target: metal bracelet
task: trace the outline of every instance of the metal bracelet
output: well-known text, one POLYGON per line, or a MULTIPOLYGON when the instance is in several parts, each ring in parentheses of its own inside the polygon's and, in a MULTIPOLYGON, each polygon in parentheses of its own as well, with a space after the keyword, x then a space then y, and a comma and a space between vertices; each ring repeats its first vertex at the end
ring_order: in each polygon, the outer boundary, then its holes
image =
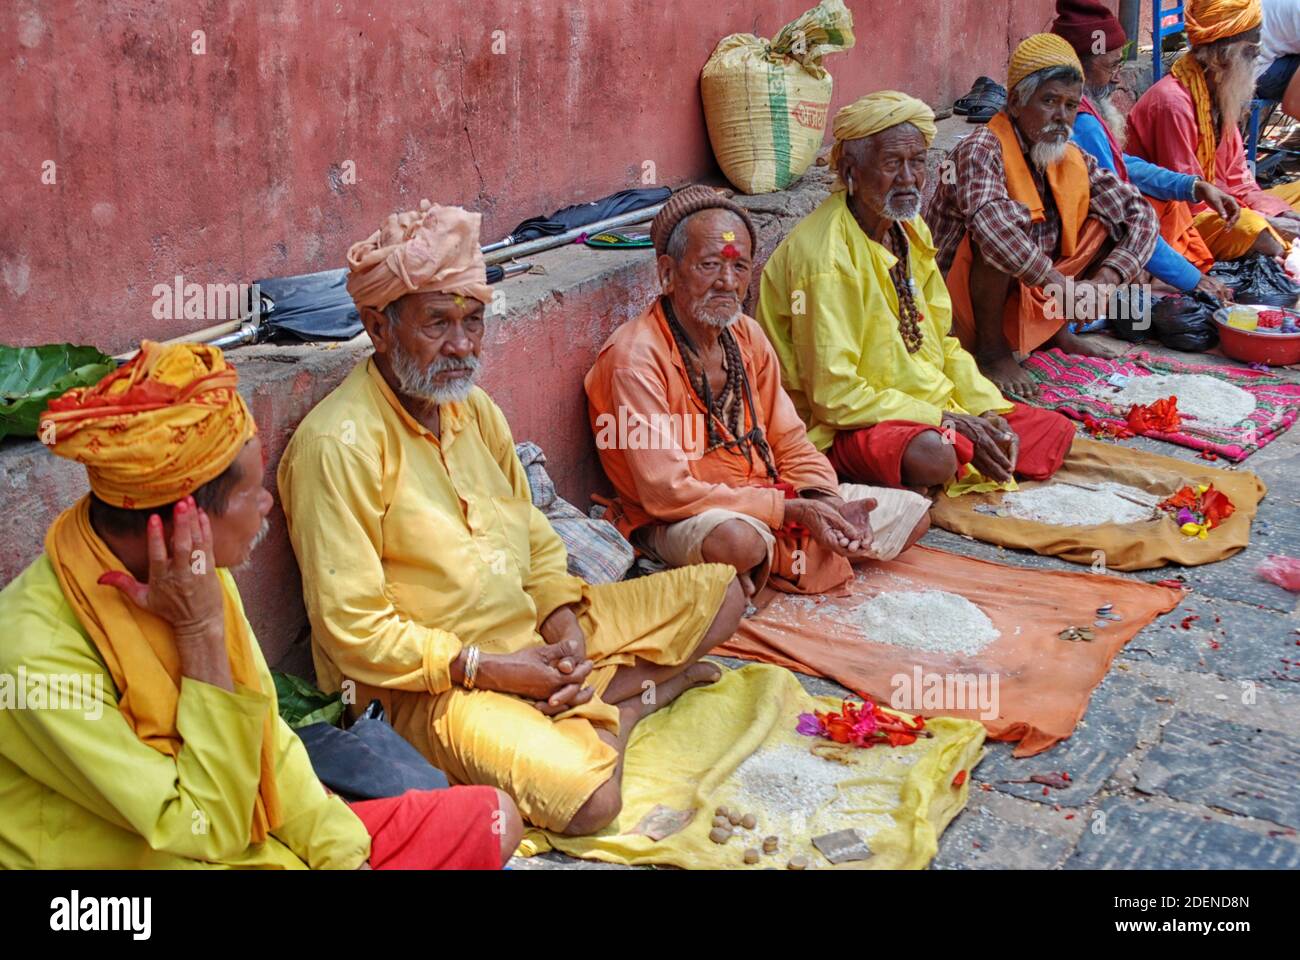
POLYGON ((465 669, 463 679, 463 685, 465 689, 470 690, 474 689, 481 656, 481 652, 477 646, 471 646, 467 651, 465 669))

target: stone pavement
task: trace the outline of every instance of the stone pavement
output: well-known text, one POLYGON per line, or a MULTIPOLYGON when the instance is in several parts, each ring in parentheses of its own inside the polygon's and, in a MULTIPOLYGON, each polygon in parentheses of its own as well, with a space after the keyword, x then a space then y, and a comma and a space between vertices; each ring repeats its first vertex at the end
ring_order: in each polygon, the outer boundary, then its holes
MULTIPOLYGON (((1013 760, 1010 744, 988 742, 986 758, 975 768, 968 806, 947 828, 932 866, 937 869, 1054 868, 1075 869, 1300 868, 1300 607, 1297 596, 1256 577, 1254 569, 1268 554, 1300 555, 1300 432, 1293 429, 1234 468, 1254 472, 1269 486, 1246 550, 1219 564, 1115 574, 1151 581, 1182 574, 1193 589, 1181 605, 1140 632, 1118 655, 1072 738, 1033 758, 1013 760), (1001 782, 1061 771, 1070 773, 1071 787, 1043 794, 1043 786, 1001 782), (1179 625, 1188 614, 1201 617, 1185 631, 1179 625)), ((1047 569, 1080 569, 1057 559, 986 545, 935 528, 921 541, 927 545, 1001 563, 1047 569)), ((511 866, 522 869, 621 869, 550 854, 528 861, 516 857, 511 866)), ((1196 460, 1195 451, 1138 437, 1123 443, 1179 459, 1196 460)), ((803 677, 804 686, 817 695, 848 693, 829 681, 803 677)), ((1187 357, 1149 344, 1140 348, 1173 357, 1187 357)), ((1300 369, 1282 373, 1300 383, 1300 369)))

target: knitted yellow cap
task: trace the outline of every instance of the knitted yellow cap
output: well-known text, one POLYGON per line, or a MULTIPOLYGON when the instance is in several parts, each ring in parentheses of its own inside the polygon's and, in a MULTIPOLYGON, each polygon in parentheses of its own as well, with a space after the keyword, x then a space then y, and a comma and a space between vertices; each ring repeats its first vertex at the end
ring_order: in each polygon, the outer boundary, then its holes
POLYGON ((1084 72, 1078 56, 1071 44, 1058 34, 1042 33, 1028 37, 1014 51, 1010 60, 1007 87, 1009 94, 1025 78, 1038 71, 1056 66, 1071 67, 1077 71, 1082 79, 1084 72))

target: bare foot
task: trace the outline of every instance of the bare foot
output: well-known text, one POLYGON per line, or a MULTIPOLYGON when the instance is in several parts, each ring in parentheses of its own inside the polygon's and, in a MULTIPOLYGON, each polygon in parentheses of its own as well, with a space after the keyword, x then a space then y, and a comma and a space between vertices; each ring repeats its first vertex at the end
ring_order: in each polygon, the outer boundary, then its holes
POLYGON ((636 722, 671 703, 686 691, 694 687, 711 684, 719 680, 722 675, 721 666, 705 661, 697 661, 662 683, 654 684, 648 681, 641 694, 620 702, 621 723, 636 722))
POLYGON ((1056 347, 1067 353, 1109 359, 1114 359, 1123 355, 1124 348, 1113 346, 1101 340, 1095 336, 1082 336, 1070 333, 1063 326, 1048 342, 1047 346, 1056 347))
POLYGON ((998 357, 977 358, 978 365, 982 373, 997 386, 1003 394, 1023 398, 1036 396, 1039 391, 1038 384, 1011 354, 1008 353, 998 357))

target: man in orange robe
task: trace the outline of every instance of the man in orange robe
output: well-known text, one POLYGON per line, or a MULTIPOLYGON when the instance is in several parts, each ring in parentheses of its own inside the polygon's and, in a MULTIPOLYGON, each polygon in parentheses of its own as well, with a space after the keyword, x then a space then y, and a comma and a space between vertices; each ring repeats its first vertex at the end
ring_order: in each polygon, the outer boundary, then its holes
POLYGON ((808 439, 804 425, 781 385, 779 360, 759 326, 740 309, 750 278, 754 233, 746 210, 705 187, 691 187, 671 198, 652 225, 663 294, 639 317, 614 332, 585 379, 590 417, 602 463, 618 494, 610 518, 639 549, 673 567, 712 561, 732 564, 751 598, 769 579, 774 588, 801 593, 822 592, 843 583, 852 575, 851 561, 892 558, 920 537, 928 526, 929 500, 912 492, 838 483, 833 467, 808 439))

